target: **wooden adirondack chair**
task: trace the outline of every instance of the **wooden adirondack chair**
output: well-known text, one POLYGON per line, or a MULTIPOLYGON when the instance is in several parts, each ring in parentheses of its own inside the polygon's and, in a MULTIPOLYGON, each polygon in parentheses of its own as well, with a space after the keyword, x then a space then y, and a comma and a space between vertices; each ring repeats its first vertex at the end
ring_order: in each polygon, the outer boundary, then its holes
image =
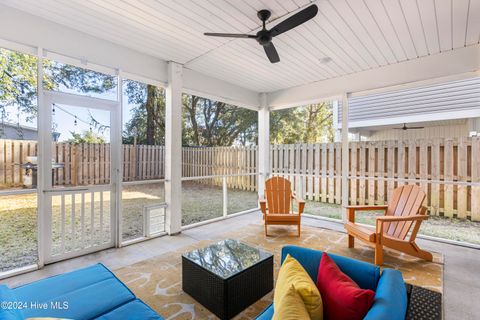
POLYGON ((348 235, 348 248, 354 248, 354 239, 358 238, 375 248, 375 265, 382 265, 383 261, 383 246, 388 247, 432 262, 433 257, 431 253, 420 249, 415 242, 416 237, 422 221, 428 219, 427 210, 422 204, 426 195, 417 185, 405 185, 394 190, 392 200, 388 206, 347 206, 348 221, 345 225, 348 235), (355 224, 355 211, 384 210, 386 216, 376 217, 376 229, 374 230, 355 224), (406 239, 412 226, 413 224, 413 229, 408 239, 406 239))
POLYGON ((268 236, 267 229, 267 225, 297 225, 299 237, 301 233, 301 214, 303 213, 305 202, 301 199, 292 193, 291 184, 289 180, 279 177, 273 177, 265 181, 265 193, 266 199, 259 200, 265 227, 265 235, 268 236), (293 212, 293 205, 292 198, 297 202, 298 212, 293 212))

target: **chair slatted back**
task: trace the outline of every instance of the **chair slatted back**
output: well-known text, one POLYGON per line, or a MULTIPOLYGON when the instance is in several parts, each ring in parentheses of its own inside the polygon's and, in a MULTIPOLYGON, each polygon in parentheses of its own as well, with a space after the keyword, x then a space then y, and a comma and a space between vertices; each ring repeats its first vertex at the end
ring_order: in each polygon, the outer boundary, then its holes
MULTIPOLYGON (((422 191, 418 185, 406 185, 397 188, 394 190, 392 199, 389 204, 386 215, 397 216, 403 216, 405 217, 419 214, 422 207, 422 204, 426 196, 425 192, 422 191)), ((414 221, 401 221, 399 222, 391 222, 385 224, 384 233, 392 237, 404 240, 408 233, 414 221)))
POLYGON ((291 200, 292 196, 291 184, 289 180, 281 177, 272 177, 265 181, 265 194, 267 201, 268 213, 282 214, 286 214, 290 213, 291 200))

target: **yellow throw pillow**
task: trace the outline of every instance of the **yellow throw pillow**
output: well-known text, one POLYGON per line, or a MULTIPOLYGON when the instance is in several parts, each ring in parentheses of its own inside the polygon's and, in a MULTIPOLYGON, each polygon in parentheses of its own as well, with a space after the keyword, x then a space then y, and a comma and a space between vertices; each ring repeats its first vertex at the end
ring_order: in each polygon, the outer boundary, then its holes
POLYGON ((280 300, 280 304, 276 307, 273 315, 272 320, 310 320, 310 317, 302 299, 297 292, 294 285, 292 285, 283 296, 280 300))
POLYGON ((274 312, 276 313, 281 304, 282 297, 286 294, 293 284, 297 293, 302 299, 306 309, 312 320, 323 320, 323 303, 319 292, 315 284, 300 263, 289 255, 288 254, 280 269, 277 280, 274 293, 274 312))

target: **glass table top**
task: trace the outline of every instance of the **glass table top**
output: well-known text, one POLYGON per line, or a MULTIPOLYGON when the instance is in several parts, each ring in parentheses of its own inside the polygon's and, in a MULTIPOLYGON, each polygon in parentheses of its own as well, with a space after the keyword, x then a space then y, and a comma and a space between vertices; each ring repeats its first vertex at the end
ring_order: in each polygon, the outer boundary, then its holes
POLYGON ((273 255, 267 252, 250 246, 237 240, 230 239, 226 239, 203 248, 194 250, 190 252, 183 254, 183 257, 191 261, 222 278, 226 279, 256 264, 273 256, 273 255))

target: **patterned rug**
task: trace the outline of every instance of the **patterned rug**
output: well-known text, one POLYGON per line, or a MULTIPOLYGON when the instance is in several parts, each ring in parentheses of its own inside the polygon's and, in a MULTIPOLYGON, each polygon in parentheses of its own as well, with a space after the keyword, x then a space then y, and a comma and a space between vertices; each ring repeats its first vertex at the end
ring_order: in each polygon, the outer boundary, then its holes
MULTIPOLYGON (((325 251, 373 263, 374 251, 357 240, 355 249, 347 249, 347 243, 346 234, 330 230, 304 226, 300 238, 293 236, 296 232, 296 228, 280 227, 271 227, 268 238, 264 236, 263 225, 253 224, 232 232, 225 233, 221 238, 200 241, 194 245, 190 246, 113 271, 138 297, 144 301, 157 312, 167 319, 185 320, 196 319, 218 319, 214 315, 188 295, 181 290, 181 254, 188 251, 206 246, 211 243, 227 238, 238 239, 253 246, 261 248, 274 254, 275 272, 275 279, 279 266, 281 249, 284 245, 291 244, 325 251)), ((443 255, 434 252, 434 262, 428 262, 393 251, 386 249, 384 256, 384 267, 393 268, 402 271, 405 281, 412 284, 441 292, 443 291, 443 255)), ((272 302, 273 292, 271 292, 241 313, 235 319, 253 319, 267 306, 272 302)))

